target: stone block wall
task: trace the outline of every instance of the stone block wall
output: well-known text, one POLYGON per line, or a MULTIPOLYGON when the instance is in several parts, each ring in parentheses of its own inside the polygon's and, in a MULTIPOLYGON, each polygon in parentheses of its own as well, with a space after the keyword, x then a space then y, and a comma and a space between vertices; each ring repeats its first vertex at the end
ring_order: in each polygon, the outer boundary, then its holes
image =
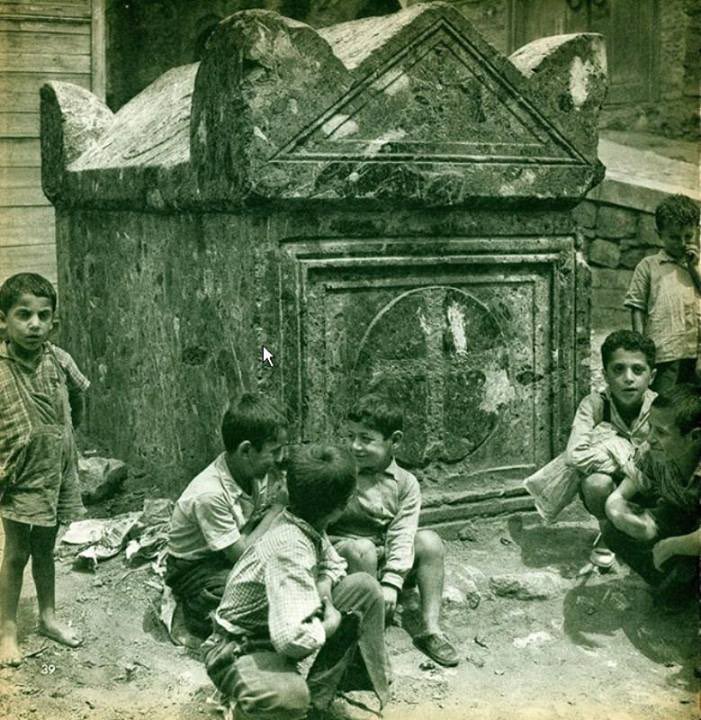
POLYGON ((592 327, 604 334, 613 329, 630 327, 630 312, 623 307, 623 300, 637 263, 645 256, 656 253, 661 247, 655 226, 654 216, 651 212, 631 206, 625 207, 593 200, 586 200, 575 209, 574 214, 583 236, 585 254, 591 267, 592 279, 592 327))

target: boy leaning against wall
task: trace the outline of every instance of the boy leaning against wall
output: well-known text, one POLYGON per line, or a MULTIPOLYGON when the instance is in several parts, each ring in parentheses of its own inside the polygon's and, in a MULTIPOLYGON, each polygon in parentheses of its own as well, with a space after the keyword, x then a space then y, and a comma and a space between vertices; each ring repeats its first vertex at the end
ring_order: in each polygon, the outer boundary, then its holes
POLYGON ((400 592, 410 584, 417 584, 420 594, 423 631, 413 639, 415 645, 438 664, 455 667, 459 661, 458 653, 439 625, 444 579, 445 548, 441 539, 433 530, 418 528, 421 503, 420 486, 415 476, 397 464, 395 455, 403 437, 403 416, 399 409, 379 395, 371 394, 359 400, 348 416, 349 445, 358 465, 358 485, 344 512, 329 530, 336 548, 348 563, 350 572, 365 572, 378 577, 382 587, 388 620, 395 610, 400 592))
POLYGON ((663 392, 677 383, 696 382, 701 375, 701 364, 699 360, 699 347, 701 340, 699 307, 701 291, 701 276, 699 272, 699 206, 690 198, 682 194, 666 197, 656 208, 655 219, 657 229, 663 248, 656 254, 642 259, 635 269, 624 303, 631 311, 633 329, 644 334, 654 341, 657 351, 656 377, 652 385, 653 391, 663 392))

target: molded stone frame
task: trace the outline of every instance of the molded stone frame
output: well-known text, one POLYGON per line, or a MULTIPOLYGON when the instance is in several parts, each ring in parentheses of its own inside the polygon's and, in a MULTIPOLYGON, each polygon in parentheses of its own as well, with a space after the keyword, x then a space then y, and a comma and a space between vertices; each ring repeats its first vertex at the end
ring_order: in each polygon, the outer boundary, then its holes
POLYGON ((288 373, 283 394, 304 438, 342 436, 345 412, 359 394, 377 388, 394 399, 405 410, 407 426, 401 461, 432 485, 460 490, 513 485, 552 457, 566 438, 578 387, 574 361, 576 325, 575 306, 565 300, 575 294, 574 237, 495 237, 284 238, 281 283, 294 287, 295 304, 281 306, 282 356, 288 373), (369 372, 361 366, 375 325, 384 322, 370 357, 386 367, 369 372), (461 337, 460 329, 479 328, 496 325, 493 341, 479 348, 481 337, 461 337), (442 300, 450 300, 458 328, 446 326, 442 300), (425 310, 434 317, 417 317, 415 305, 425 310), (514 299, 529 309, 523 314, 514 299), (423 331, 427 347, 420 346, 423 331), (454 298, 464 296, 462 307, 454 298))
POLYGON ((427 522, 452 523, 462 517, 531 507, 519 482, 563 448, 577 401, 589 390, 589 274, 570 212, 604 173, 597 156, 596 117, 606 89, 604 39, 592 34, 544 38, 505 58, 484 41, 460 12, 444 3, 430 3, 396 13, 316 30, 268 11, 238 12, 218 25, 200 63, 170 70, 115 114, 83 89, 59 81, 42 87, 42 174, 44 191, 56 206, 63 339, 93 380, 88 417, 89 430, 118 457, 143 466, 162 489, 175 493, 220 450, 219 423, 229 398, 256 387, 281 402, 292 421, 293 437, 340 439, 348 406, 365 390, 381 388, 406 411, 406 438, 399 457, 422 480, 427 522), (263 344, 273 353, 273 368, 260 362, 263 344))

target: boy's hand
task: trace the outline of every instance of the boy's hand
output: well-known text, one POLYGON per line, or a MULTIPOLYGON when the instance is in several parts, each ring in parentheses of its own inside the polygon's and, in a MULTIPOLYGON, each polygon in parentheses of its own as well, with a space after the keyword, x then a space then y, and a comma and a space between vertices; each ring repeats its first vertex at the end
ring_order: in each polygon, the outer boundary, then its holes
POLYGON ((686 245, 684 248, 685 259, 688 265, 697 266, 699 259, 699 250, 697 246, 693 245, 686 245))
POLYGON ((661 566, 670 558, 678 554, 675 540, 677 538, 671 537, 660 540, 653 546, 653 561, 656 569, 661 570, 661 566))
POLYGON ((322 603, 324 599, 331 599, 332 587, 332 580, 328 576, 324 575, 318 580, 316 584, 317 590, 322 601, 322 603))
POLYGON ((341 614, 334 606, 330 597, 324 597, 322 600, 322 608, 323 614, 321 620, 327 638, 332 636, 338 629, 341 623, 342 618, 341 614))
POLYGON ((382 589, 385 607, 385 615, 386 623, 388 623, 392 617, 397 605, 398 597, 398 591, 395 587, 388 585, 382 585, 382 589))

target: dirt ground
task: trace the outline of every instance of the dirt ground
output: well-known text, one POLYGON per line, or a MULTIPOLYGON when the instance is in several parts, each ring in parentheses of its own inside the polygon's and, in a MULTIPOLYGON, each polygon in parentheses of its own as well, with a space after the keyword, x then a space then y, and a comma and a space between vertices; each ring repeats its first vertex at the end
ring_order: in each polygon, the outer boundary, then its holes
MULTIPOLYGON (((436 667, 413 648, 407 630, 394 625, 386 632, 394 676, 392 701, 383 714, 389 720, 642 720, 689 720, 699 717, 698 682, 694 676, 698 638, 698 609, 693 601, 681 610, 657 606, 641 581, 622 567, 609 574, 577 579, 577 572, 585 564, 596 529, 580 515, 548 528, 532 515, 476 523, 476 540, 448 542, 447 595, 444 605, 444 625, 459 646, 462 662, 455 670, 436 667), (526 574, 545 571, 552 573, 561 587, 549 599, 527 601, 490 595, 487 578, 502 573, 526 574), (469 607, 459 589, 467 567, 480 592, 469 607)), ((171 643, 157 618, 159 595, 156 577, 148 567, 133 569, 120 557, 103 563, 94 574, 74 571, 69 560, 57 565, 57 587, 60 614, 85 634, 85 645, 73 651, 35 635, 36 610, 33 586, 28 572, 20 612, 21 643, 28 657, 21 669, 0 669, 0 717, 16 720, 42 719, 110 720, 140 718, 178 720, 221 718, 210 683, 196 655, 171 643)), ((372 718, 371 713, 341 700, 333 709, 338 718, 372 718)), ((416 619, 409 596, 401 624, 410 630, 416 619)), ((367 695, 352 695, 374 707, 367 695)))

